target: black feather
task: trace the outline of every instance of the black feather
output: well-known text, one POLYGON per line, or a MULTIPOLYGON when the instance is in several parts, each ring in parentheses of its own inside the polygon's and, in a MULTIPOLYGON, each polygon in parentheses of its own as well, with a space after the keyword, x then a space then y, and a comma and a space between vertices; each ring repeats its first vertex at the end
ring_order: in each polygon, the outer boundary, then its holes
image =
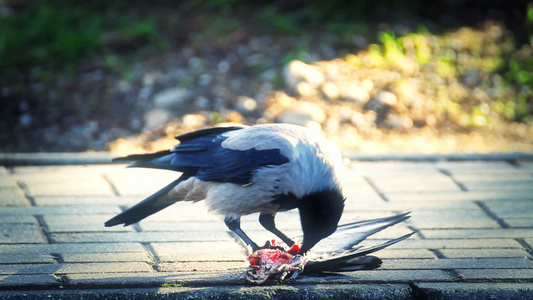
POLYGON ((245 126, 231 126, 229 127, 216 127, 198 130, 179 135, 174 138, 178 139, 180 142, 184 142, 189 140, 193 140, 207 135, 218 134, 230 131, 246 128, 245 126))
POLYGON ((363 270, 372 270, 378 268, 382 265, 382 260, 377 257, 373 256, 360 256, 349 259, 333 261, 309 261, 307 265, 306 265, 302 274, 319 274, 325 272, 337 272, 363 270))
POLYGON ((304 273, 337 272, 374 269, 381 266, 381 261, 379 258, 372 256, 366 256, 369 254, 378 251, 412 236, 416 232, 412 232, 398 238, 390 240, 380 244, 366 248, 356 248, 337 255, 334 254, 326 259, 322 259, 311 261, 307 264, 304 270, 304 273), (361 260, 362 258, 366 259, 361 260))
POLYGON ((189 174, 185 173, 179 178, 144 200, 105 222, 105 226, 109 227, 121 224, 125 226, 135 223, 169 206, 179 199, 175 199, 170 201, 165 201, 169 191, 179 183, 189 178, 189 174))
POLYGON ((410 212, 406 212, 394 216, 375 219, 370 220, 366 220, 345 224, 339 226, 336 230, 340 233, 344 231, 349 232, 356 232, 358 229, 362 231, 358 239, 351 239, 349 244, 348 244, 343 248, 347 250, 358 244, 365 239, 370 236, 387 228, 403 221, 410 218, 410 212), (374 223, 375 224, 380 226, 372 229, 368 229, 373 227, 374 223))
MULTIPOLYGON (((185 172, 195 172, 195 177, 203 181, 224 182, 239 184, 247 184, 251 182, 254 172, 261 168, 267 166, 280 165, 290 162, 288 158, 281 154, 279 149, 270 149, 258 150, 254 148, 239 150, 225 148, 222 144, 228 138, 220 134, 221 128, 213 128, 190 133, 183 136, 177 137, 182 141, 171 150, 171 155, 155 159, 149 162, 161 167, 162 168, 185 172)), ((241 129, 240 127, 231 127, 229 128, 222 128, 223 132, 241 129)))
POLYGON ((163 150, 165 151, 160 151, 155 153, 141 154, 137 154, 129 155, 124 157, 120 157, 112 159, 112 162, 124 162, 143 161, 147 161, 165 156, 171 154, 171 150, 163 150))

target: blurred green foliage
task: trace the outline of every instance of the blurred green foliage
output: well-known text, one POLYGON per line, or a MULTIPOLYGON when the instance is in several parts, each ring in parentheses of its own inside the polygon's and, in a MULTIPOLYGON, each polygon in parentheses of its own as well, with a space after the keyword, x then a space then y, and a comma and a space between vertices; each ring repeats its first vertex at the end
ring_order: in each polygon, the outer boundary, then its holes
POLYGON ((153 39, 157 35, 154 20, 145 20, 137 23, 129 24, 126 20, 125 24, 121 24, 121 30, 124 36, 131 38, 137 38, 149 40, 153 39))
POLYGON ((210 44, 224 44, 227 37, 241 26, 240 20, 216 14, 208 14, 204 15, 197 16, 196 22, 199 29, 189 32, 189 39, 192 43, 197 45, 210 44))
POLYGON ((510 121, 529 122, 533 120, 533 47, 529 44, 518 46, 511 36, 505 35, 498 26, 489 26, 483 31, 477 31, 467 27, 441 35, 429 34, 424 27, 417 32, 398 37, 391 31, 378 32, 379 43, 370 44, 367 50, 357 54, 350 54, 345 57, 347 63, 356 67, 395 69, 405 78, 416 76, 420 77, 429 72, 438 74, 442 83, 438 86, 435 100, 437 120, 457 123, 466 128, 487 126, 496 115, 501 119, 510 121), (459 90, 451 85, 461 84, 459 90))
POLYGON ((168 22, 195 15, 200 19, 196 22, 207 24, 195 32, 189 32, 191 39, 198 43, 213 41, 220 41, 240 26, 246 15, 252 15, 257 21, 257 26, 285 35, 297 35, 311 32, 319 24, 324 24, 325 29, 338 35, 342 39, 347 39, 356 32, 361 33, 365 28, 365 21, 380 15, 385 16, 390 9, 407 13, 416 11, 418 1, 394 0, 373 1, 367 0, 352 1, 342 0, 321 0, 305 2, 283 2, 263 0, 252 2, 241 0, 194 0, 185 2, 177 0, 155 0, 150 2, 139 0, 119 0, 107 1, 103 0, 85 1, 78 0, 34 1, 30 0, 21 5, 16 1, 4 1, 18 5, 12 12, 0 14, 0 67, 30 67, 34 65, 74 63, 95 53, 105 51, 107 47, 107 32, 119 32, 120 40, 126 44, 153 43, 159 50, 167 50, 170 46, 169 41, 158 34, 158 25, 154 18, 147 17, 148 10, 159 7, 173 15, 168 22), (238 18, 226 17, 223 12, 230 8, 238 18), (132 16, 124 13, 136 9, 137 13, 132 16), (118 20, 108 16, 108 12, 113 12, 118 20))
MULTIPOLYGON (((526 12, 527 22, 529 26, 533 25, 533 2, 532 2, 528 4, 527 13, 526 12)), ((531 31, 530 34, 532 33, 531 31)))
POLYGON ((275 6, 267 6, 258 13, 258 17, 260 21, 264 24, 268 24, 274 31, 281 34, 290 35, 302 34, 306 31, 297 22, 299 13, 291 12, 280 13, 275 6))
POLYGON ((122 44, 128 46, 149 43, 156 45, 161 50, 168 49, 168 42, 159 35, 154 17, 148 17, 140 15, 121 14, 117 12, 135 3, 142 3, 146 1, 105 1, 101 0, 93 1, 59 0, 55 1, 30 1, 27 7, 18 8, 11 12, 0 15, 0 67, 16 67, 29 68, 40 65, 52 66, 57 65, 69 66, 96 53, 106 52, 106 46, 117 44, 122 44), (117 17, 107 17, 112 21, 106 20, 106 13, 116 10, 117 17), (110 36, 116 40, 108 41, 110 36))
POLYGON ((15 16, 0 17, 0 58, 0 67, 6 67, 16 65, 46 64, 54 60, 70 63, 101 49, 103 45, 102 35, 101 20, 98 16, 84 9, 57 8, 45 5, 34 8, 30 8, 15 16))

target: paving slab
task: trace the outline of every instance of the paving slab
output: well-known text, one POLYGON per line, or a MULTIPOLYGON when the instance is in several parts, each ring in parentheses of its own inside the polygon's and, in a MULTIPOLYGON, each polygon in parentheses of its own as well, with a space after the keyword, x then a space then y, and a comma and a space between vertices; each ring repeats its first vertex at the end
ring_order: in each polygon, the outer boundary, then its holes
POLYGON ((87 263, 110 262, 151 262, 151 258, 147 252, 121 252, 117 253, 64 253, 60 254, 61 261, 65 263, 87 263))
POLYGON ((25 254, 15 253, 8 253, 10 254, 3 253, 0 257, 0 264, 27 264, 50 263, 56 263, 57 261, 56 256, 49 254, 37 254, 39 255, 24 253, 25 254))
POLYGON ((245 252, 243 247, 235 243, 221 242, 206 242, 171 243, 150 243, 155 253, 161 262, 170 262, 201 261, 243 261, 246 257, 245 252), (216 248, 216 252, 212 250, 216 248))
MULTIPOLYGON (((0 167, 0 204, 0 299, 40 299, 44 297, 78 299, 158 299, 188 297, 222 299, 230 298, 353 299, 486 299, 533 299, 533 225, 531 216, 533 212, 533 164, 528 161, 509 163, 505 161, 379 161, 353 162, 345 172, 347 200, 341 224, 411 211, 411 219, 370 237, 364 244, 373 245, 413 231, 418 232, 408 239, 376 253, 383 261, 381 269, 342 273, 327 273, 320 276, 301 276, 292 282, 254 287, 245 283, 244 275, 248 264, 244 249, 228 231, 221 216, 211 213, 203 203, 182 202, 172 206, 132 226, 105 228, 103 222, 135 204, 177 177, 178 173, 158 170, 128 169, 123 165, 61 165, 0 167)), ((278 214, 277 225, 290 236, 302 235, 297 210, 278 214)), ((257 222, 257 215, 242 217, 242 227, 255 240, 262 241, 274 238, 257 222)))
MULTIPOLYGON (((101 288, 109 286, 116 287, 127 287, 131 288, 133 287, 137 288, 141 286, 155 286, 159 287, 165 284, 171 285, 172 284, 178 285, 180 284, 184 285, 185 284, 184 280, 188 274, 184 273, 178 273, 174 274, 166 272, 166 273, 159 272, 155 273, 123 273, 107 272, 109 273, 91 274, 86 274, 82 273, 78 274, 67 274, 66 277, 70 285, 74 287, 85 288, 88 286, 95 286, 101 288)), ((211 273, 205 277, 212 277, 217 275, 211 273)))
POLYGON ((28 191, 28 194, 32 196, 53 195, 107 195, 111 196, 114 195, 112 188, 108 183, 104 177, 97 173, 89 173, 77 170, 69 170, 54 172, 44 170, 42 173, 37 173, 25 176, 16 176, 28 191))
POLYGON ((533 215, 533 200, 504 200, 502 201, 483 201, 484 205, 486 205, 489 210, 501 218, 510 217, 514 217, 531 218, 533 215))
POLYGON ((469 202, 478 201, 507 200, 533 200, 533 194, 529 191, 514 190, 506 191, 494 190, 496 191, 450 191, 441 191, 437 192, 431 191, 405 192, 388 192, 384 194, 389 201, 424 201, 422 202, 431 201, 471 201, 469 202))
POLYGON ((130 226, 123 227, 125 226, 106 227, 103 225, 106 221, 114 216, 114 214, 74 214, 52 215, 48 214, 43 216, 43 220, 48 232, 52 233, 67 232, 105 232, 112 231, 110 232, 123 231, 135 231, 134 227, 130 226))
POLYGON ((108 180, 113 183, 113 185, 116 189, 119 195, 123 196, 128 195, 142 195, 147 196, 157 191, 171 182, 177 179, 181 175, 180 173, 166 170, 143 169, 137 168, 127 168, 116 166, 118 167, 106 169, 103 173, 108 180))
POLYGON ((498 182, 490 181, 477 181, 463 182, 462 185, 466 190, 471 191, 497 190, 510 191, 514 190, 523 191, 529 191, 533 192, 533 180, 523 180, 519 181, 502 181, 498 182))
POLYGON ((485 213, 480 210, 475 212, 471 211, 466 212, 458 211, 445 212, 420 213, 413 215, 409 221, 409 224, 411 224, 418 229, 457 229, 462 228, 466 229, 477 228, 501 228, 500 224, 485 213))
POLYGON ((148 262, 115 262, 95 263, 90 262, 86 263, 71 263, 49 264, 30 264, 32 265, 22 264, 0 265, 0 274, 4 275, 23 274, 61 274, 84 273, 95 273, 118 272, 124 273, 125 272, 152 272, 153 270, 151 266, 148 262))
POLYGON ((524 171, 517 168, 515 172, 508 172, 504 173, 500 172, 492 172, 485 170, 481 170, 480 172, 464 173, 453 174, 452 178, 462 183, 473 182, 505 182, 517 182, 533 180, 533 172, 524 171))
POLYGON ((29 275, 27 276, 38 274, 47 274, 51 275, 55 274, 57 270, 61 267, 59 264, 4 264, 0 266, 0 275, 29 275))
MULTIPOLYGON (((361 271, 346 273, 339 273, 344 277, 339 279, 339 281, 349 283, 365 282, 386 283, 394 283, 419 281, 436 282, 442 282, 453 281, 447 272, 440 270, 383 270, 379 269, 377 270, 361 271)), ((314 277, 306 277, 303 282, 313 281, 314 277)), ((332 280, 331 278, 327 278, 326 281, 332 280)))
POLYGON ((533 218, 529 217, 517 218, 511 218, 513 217, 508 218, 504 217, 505 218, 501 218, 505 224, 506 224, 510 227, 515 228, 533 228, 533 218))
POLYGON ((530 283, 469 283, 459 282, 457 283, 416 283, 417 290, 417 294, 424 299, 456 299, 460 300, 481 299, 504 299, 517 300, 530 299, 533 294, 533 289, 530 283))
POLYGON ((20 207, 3 207, 0 211, 0 215, 20 216, 29 215, 46 215, 51 214, 55 215, 64 214, 77 214, 75 215, 84 214, 119 214, 122 210, 118 206, 108 205, 79 205, 75 205, 57 206, 42 206, 20 207))
POLYGON ((0 224, 0 244, 24 244, 45 243, 46 240, 43 234, 39 225, 33 224, 0 224))
POLYGON ((183 242, 206 241, 234 241, 225 231, 214 232, 212 231, 184 231, 182 232, 107 232, 83 232, 61 233, 52 233, 49 235, 51 240, 55 243, 73 243, 77 242, 86 243, 93 243, 126 242, 138 242, 142 243, 161 242, 183 242))
POLYGON ((8 169, 4 166, 0 166, 0 176, 3 176, 1 177, 9 175, 9 173, 8 169))
POLYGON ((517 162, 517 166, 520 170, 521 169, 531 172, 533 175, 533 163, 532 161, 522 160, 517 162))
MULTIPOLYGON (((393 245, 387 249, 481 249, 504 248, 513 248, 522 249, 523 247, 518 241, 508 238, 500 238, 470 239, 466 238, 452 239, 426 239, 408 239, 393 245)), ((383 240, 379 242, 386 242, 383 240)))
POLYGON ((383 269, 462 269, 466 268, 471 269, 529 269, 533 268, 533 261, 530 259, 521 257, 523 258, 490 258, 468 259, 389 259, 385 261, 382 266, 383 269))
MULTIPOLYGON (((209 213, 209 211, 205 204, 201 202, 197 203, 189 202, 181 202, 170 206, 163 210, 146 218, 145 221, 172 221, 170 222, 181 221, 185 222, 190 221, 215 221, 222 222, 224 217, 213 213, 209 213)), ((143 197, 136 198, 138 203, 145 198, 143 197)), ((257 219, 257 216, 254 217, 257 219)))
POLYGON ((65 196, 50 195, 48 196, 45 195, 41 196, 32 196, 33 200, 37 206, 57 206, 80 205, 94 205, 99 204, 106 205, 127 206, 131 206, 135 204, 140 200, 138 196, 133 196, 129 197, 125 196, 85 196, 81 195, 65 196))
MULTIPOLYGON (((399 201, 387 201, 389 202, 382 201, 377 203, 373 202, 366 202, 364 198, 356 200, 358 207, 351 210, 353 211, 361 212, 372 211, 382 211, 390 213, 396 211, 412 211, 414 216, 415 213, 436 211, 453 213, 454 212, 463 212, 471 210, 480 210, 480 207, 477 203, 468 201, 431 201, 427 199, 429 201, 416 201, 416 199, 412 200, 407 199, 399 201)), ((392 195, 389 192, 388 195, 392 195)))
POLYGON ((385 193, 390 192, 431 192, 454 191, 460 191, 460 187, 449 177, 442 174, 429 177, 421 175, 416 177, 408 178, 404 177, 394 178, 387 178, 379 177, 368 179, 371 181, 378 191, 385 193))
POLYGON ((529 253, 523 249, 502 249, 495 248, 491 249, 441 249, 440 252, 447 258, 498 258, 517 257, 521 257, 525 258, 530 257, 529 253))
POLYGON ((462 239, 467 238, 471 239, 496 238, 526 238, 533 237, 533 230, 524 228, 494 228, 492 229, 465 229, 461 230, 457 229, 448 229, 450 230, 442 229, 437 229, 433 230, 429 229, 424 229, 420 231, 425 237, 430 239, 435 238, 455 238, 462 239))
POLYGON ((0 161, 1 163, 11 167, 16 166, 30 166, 34 165, 41 166, 52 166, 75 165, 86 165, 108 163, 110 162, 112 158, 117 156, 110 153, 104 152, 87 152, 83 153, 61 152, 47 152, 45 153, 0 153, 0 161))
POLYGON ((436 167, 441 170, 445 170, 453 174, 475 173, 484 172, 501 172, 505 173, 512 172, 517 172, 516 166, 508 162, 504 161, 442 161, 437 163, 436 162, 436 167))
POLYGON ((9 173, 6 170, 6 173, 2 173, 2 171, 1 170, 5 170, 5 168, 1 169, 0 169, 0 188, 20 188, 19 182, 10 176, 9 177, 9 173))
POLYGON ((202 286, 202 287, 219 285, 224 286, 230 286, 237 285, 242 286, 245 281, 244 269, 240 268, 237 272, 234 267, 230 270, 214 271, 191 271, 169 272, 135 273, 113 273, 113 272, 94 274, 83 273, 71 274, 66 274, 65 277, 70 285, 79 287, 96 286, 101 288, 108 286, 117 287, 118 282, 122 285, 134 288, 141 286, 156 286, 160 287, 167 286, 202 286))
POLYGON ((439 174, 440 172, 434 162, 417 162, 395 161, 384 161, 368 162, 359 161, 350 163, 350 171, 355 172, 363 176, 376 175, 390 177, 395 177, 398 173, 409 174, 439 174))
POLYGON ((436 255, 428 249, 386 249, 380 250, 379 257, 382 259, 405 259, 403 258, 410 259, 435 259, 436 255))
POLYGON ((514 281, 531 280, 533 279, 533 269, 482 269, 484 270, 476 269, 458 269, 457 272, 462 275, 463 280, 505 280, 509 279, 514 281))
MULTIPOLYGON (((54 276, 50 274, 24 274, 20 275, 16 274, 14 275, 0 275, 0 287, 10 288, 14 286, 18 286, 25 287, 25 289, 45 286, 46 287, 59 285, 60 281, 54 276)), ((0 291, 0 298, 8 299, 5 291, 0 291)))
POLYGON ((522 240, 526 241, 525 242, 529 247, 529 249, 533 249, 533 238, 526 238, 522 240))
POLYGON ((0 253, 5 254, 16 254, 20 253, 41 255, 39 254, 60 253, 93 253, 126 252, 141 252, 146 251, 141 243, 120 242, 122 243, 79 243, 45 244, 0 244, 0 253))
POLYGON ((12 187, 13 186, 0 186, 0 207, 13 206, 30 206, 30 203, 20 188, 16 186, 12 187))
POLYGON ((157 265, 157 271, 162 272, 211 272, 215 271, 220 272, 224 272, 233 269, 235 270, 233 272, 244 274, 245 269, 249 264, 244 258, 239 261, 195 261, 173 262, 170 263, 164 262, 157 265))
POLYGON ((0 215, 0 224, 29 224, 38 225, 38 222, 34 216, 30 215, 19 216, 7 215, 0 215))
POLYGON ((373 203, 374 205, 378 205, 382 204, 383 199, 381 195, 377 191, 372 188, 372 191, 354 190, 350 190, 348 189, 344 191, 346 199, 345 206, 348 211, 353 207, 356 209, 360 206, 360 201, 363 200, 369 203, 373 203))
MULTIPOLYGON (((223 231, 228 230, 223 221, 181 221, 177 220, 171 221, 161 221, 150 219, 146 219, 138 223, 140 228, 144 231, 150 231, 148 232, 159 231, 186 231, 192 229, 198 230, 215 231, 223 231)), ((256 225, 257 221, 255 221, 252 226, 248 226, 249 224, 243 225, 248 222, 241 222, 241 227, 246 228, 261 229, 256 225)))

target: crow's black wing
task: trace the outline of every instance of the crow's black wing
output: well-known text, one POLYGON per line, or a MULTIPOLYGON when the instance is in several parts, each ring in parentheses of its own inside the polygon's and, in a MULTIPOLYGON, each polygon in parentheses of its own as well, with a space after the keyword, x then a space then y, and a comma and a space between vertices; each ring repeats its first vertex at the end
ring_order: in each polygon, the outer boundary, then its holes
MULTIPOLYGON (((164 169, 189 173, 202 181, 227 182, 241 184, 246 184, 251 182, 254 172, 261 167, 285 164, 290 160, 281 154, 279 149, 271 149, 259 150, 252 148, 244 150, 226 149, 222 144, 227 137, 223 133, 242 129, 244 127, 218 127, 191 132, 177 137, 180 142, 173 149, 145 155, 132 155, 122 158, 115 159, 114 161, 133 161, 129 167, 142 167, 164 169)), ((244 134, 240 138, 247 138, 244 134)))

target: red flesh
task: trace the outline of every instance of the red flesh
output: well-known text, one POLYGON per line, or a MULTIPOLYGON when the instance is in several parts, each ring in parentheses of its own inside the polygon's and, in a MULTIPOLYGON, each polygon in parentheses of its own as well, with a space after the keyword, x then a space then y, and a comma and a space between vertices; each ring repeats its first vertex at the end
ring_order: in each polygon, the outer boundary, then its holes
MULTIPOLYGON (((287 251, 276 249, 261 249, 255 252, 249 256, 250 267, 256 269, 260 268, 260 265, 271 264, 285 264, 292 260, 295 255, 299 254, 301 249, 299 245, 295 244, 287 251)), ((273 246, 277 246, 276 240, 272 240, 271 245, 273 246)))
POLYGON ((293 255, 296 255, 300 253, 301 249, 300 245, 299 245, 295 243, 295 244, 292 245, 292 246, 287 252, 293 255))

